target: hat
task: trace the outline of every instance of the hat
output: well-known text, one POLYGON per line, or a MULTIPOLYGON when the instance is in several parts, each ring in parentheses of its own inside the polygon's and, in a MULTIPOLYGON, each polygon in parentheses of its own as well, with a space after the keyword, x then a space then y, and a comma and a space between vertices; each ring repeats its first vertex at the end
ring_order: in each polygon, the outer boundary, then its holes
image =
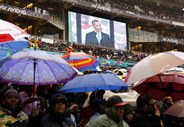
POLYGON ((49 105, 53 105, 59 102, 64 102, 62 103, 67 104, 68 100, 67 99, 63 94, 59 93, 55 93, 50 99, 49 103, 51 104, 49 105))
POLYGON ((118 106, 122 106, 127 104, 125 101, 124 103, 122 99, 120 99, 122 98, 116 95, 113 96, 111 96, 107 101, 107 103, 109 107, 118 106))
POLYGON ((19 95, 18 91, 12 88, 9 89, 5 92, 3 96, 5 97, 7 94, 12 93, 13 93, 19 96, 19 95))

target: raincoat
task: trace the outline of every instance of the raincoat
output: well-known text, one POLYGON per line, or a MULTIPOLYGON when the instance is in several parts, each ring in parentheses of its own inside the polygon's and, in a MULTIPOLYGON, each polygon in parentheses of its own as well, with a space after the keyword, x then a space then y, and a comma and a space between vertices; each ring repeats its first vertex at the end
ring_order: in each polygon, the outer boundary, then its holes
POLYGON ((17 127, 21 126, 19 127, 24 127, 28 124, 26 124, 28 121, 28 117, 24 112, 20 111, 16 116, 17 117, 13 117, 11 111, 8 110, 1 107, 0 108, 0 127, 8 127, 10 126, 17 127))
POLYGON ((106 110, 106 113, 100 116, 93 120, 88 122, 85 127, 129 127, 129 125, 124 121, 123 120, 123 116, 121 120, 117 119, 116 120, 114 109, 113 111, 113 107, 109 108, 106 110))

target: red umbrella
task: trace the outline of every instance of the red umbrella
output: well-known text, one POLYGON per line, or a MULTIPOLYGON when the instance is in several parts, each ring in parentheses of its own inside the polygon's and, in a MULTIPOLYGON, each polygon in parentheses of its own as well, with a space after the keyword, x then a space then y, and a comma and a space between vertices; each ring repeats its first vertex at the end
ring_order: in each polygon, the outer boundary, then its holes
POLYGON ((184 100, 179 100, 181 101, 178 101, 175 103, 164 112, 165 114, 178 117, 184 117, 184 100))
POLYGON ((166 96, 171 96, 174 101, 180 100, 184 99, 184 74, 180 73, 172 72, 168 72, 170 73, 165 73, 159 74, 141 81, 132 88, 134 90, 141 94, 143 94, 141 93, 147 94, 153 97, 154 99, 161 100, 166 96))

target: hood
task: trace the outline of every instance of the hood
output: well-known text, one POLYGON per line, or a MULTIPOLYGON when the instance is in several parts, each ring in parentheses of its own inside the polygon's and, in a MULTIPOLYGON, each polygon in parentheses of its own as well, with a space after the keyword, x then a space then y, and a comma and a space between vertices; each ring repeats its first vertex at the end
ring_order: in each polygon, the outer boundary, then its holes
POLYGON ((115 115, 115 107, 110 107, 106 109, 106 115, 113 120, 118 124, 121 122, 122 122, 123 118, 121 119, 117 119, 115 115))

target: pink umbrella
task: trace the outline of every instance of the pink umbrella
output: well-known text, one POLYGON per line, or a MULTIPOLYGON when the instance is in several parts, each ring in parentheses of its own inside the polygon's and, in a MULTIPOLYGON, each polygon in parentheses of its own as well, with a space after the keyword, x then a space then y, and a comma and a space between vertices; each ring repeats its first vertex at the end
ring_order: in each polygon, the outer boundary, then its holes
POLYGON ((165 114, 178 117, 183 117, 184 119, 184 100, 179 100, 181 101, 178 101, 175 103, 164 112, 165 114))
POLYGON ((0 43, 10 41, 22 39, 22 38, 27 37, 30 35, 28 34, 22 29, 15 25, 11 23, 0 19, 0 27, 1 25, 0 30, 0 43))
POLYGON ((143 94, 141 93, 147 94, 153 97, 154 99, 161 100, 166 96, 171 96, 174 101, 180 100, 184 99, 184 74, 180 73, 172 72, 168 72, 170 73, 164 73, 156 75, 141 81, 136 84, 132 89, 136 91, 141 94, 143 94))

